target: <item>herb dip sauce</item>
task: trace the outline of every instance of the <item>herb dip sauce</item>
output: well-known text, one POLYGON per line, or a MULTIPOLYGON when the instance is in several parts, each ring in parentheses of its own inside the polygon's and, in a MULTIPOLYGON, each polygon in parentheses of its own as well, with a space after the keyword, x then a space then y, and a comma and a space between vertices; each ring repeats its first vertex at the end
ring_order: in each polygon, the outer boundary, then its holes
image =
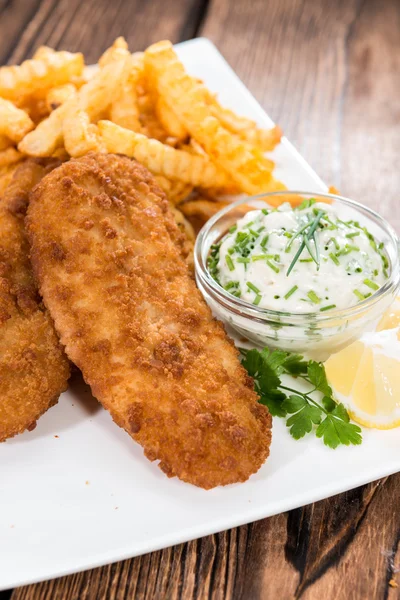
POLYGON ((218 244, 212 246, 208 262, 208 268, 212 276, 225 290, 248 303, 273 310, 297 313, 321 312, 351 307, 369 297, 382 286, 388 277, 389 263, 383 244, 378 242, 365 226, 354 220, 342 220, 333 205, 317 202, 311 199, 294 208, 287 202, 276 209, 251 210, 234 225, 218 244))

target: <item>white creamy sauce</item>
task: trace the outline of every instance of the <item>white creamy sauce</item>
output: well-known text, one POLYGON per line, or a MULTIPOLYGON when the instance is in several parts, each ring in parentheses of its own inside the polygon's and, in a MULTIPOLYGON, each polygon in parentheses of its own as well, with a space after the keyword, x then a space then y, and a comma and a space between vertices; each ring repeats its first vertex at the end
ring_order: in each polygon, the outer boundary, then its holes
POLYGON ((231 293, 249 303, 274 310, 301 313, 342 309, 355 305, 375 292, 387 279, 389 267, 384 250, 368 231, 368 223, 347 220, 335 206, 323 203, 316 203, 309 207, 294 209, 287 203, 276 209, 251 211, 238 221, 236 229, 232 228, 222 240, 218 249, 214 247, 214 265, 210 270, 221 286, 231 293), (316 221, 315 237, 311 236, 288 275, 288 271, 304 239, 311 231, 312 223, 316 221), (315 260, 320 264, 318 269, 315 260))

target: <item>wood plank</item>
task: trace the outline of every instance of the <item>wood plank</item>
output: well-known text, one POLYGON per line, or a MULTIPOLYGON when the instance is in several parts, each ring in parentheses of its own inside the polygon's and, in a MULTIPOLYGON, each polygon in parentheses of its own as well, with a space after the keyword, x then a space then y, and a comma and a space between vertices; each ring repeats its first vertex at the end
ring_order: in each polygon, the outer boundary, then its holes
POLYGON ((297 0, 275 0, 267 4, 262 0, 247 0, 235 3, 226 1, 212 2, 201 33, 211 39, 218 47, 246 85, 273 119, 282 126, 285 133, 315 170, 326 182, 340 187, 340 130, 343 88, 346 78, 346 40, 353 22, 357 17, 358 0, 341 0, 337 2, 297 0))
POLYGON ((376 209, 400 231, 400 204, 398 200, 398 193, 400 185, 400 173, 398 163, 400 152, 400 111, 399 88, 400 58, 400 3, 396 0, 387 0, 380 2, 370 0, 362 4, 358 16, 351 29, 347 43, 348 67, 342 104, 343 108, 341 135, 341 167, 343 191, 376 209))
MULTIPOLYGON (((398 80, 400 48, 399 9, 396 0, 337 1, 247 0, 211 0, 206 14, 197 6, 193 17, 180 19, 171 2, 166 9, 159 4, 158 22, 152 21, 157 11, 138 2, 131 2, 146 12, 134 21, 126 6, 120 23, 117 0, 105 13, 105 3, 95 15, 94 1, 88 0, 84 9, 74 0, 60 2, 60 8, 51 0, 29 4, 31 9, 37 5, 36 22, 12 54, 20 56, 49 39, 73 49, 84 48, 92 59, 121 31, 139 47, 159 38, 193 34, 204 16, 200 33, 212 39, 271 116, 282 125, 288 136, 325 180, 338 186, 346 193, 378 206, 389 216, 398 214, 395 192, 398 176, 394 162, 399 154, 399 133, 398 102, 395 87, 398 80), (65 24, 75 9, 83 21, 95 19, 96 24, 79 24, 75 17, 65 24), (55 29, 61 15, 64 24, 55 29), (95 40, 97 29, 102 39, 95 40)), ((399 598, 397 573, 400 568, 400 474, 319 503, 243 527, 102 568, 16 590, 12 600, 159 599, 292 599, 319 600, 320 596, 342 600, 399 598)))
POLYGON ((0 29, 2 36, 0 55, 1 62, 18 63, 31 56, 37 47, 44 44, 54 47, 83 52, 88 63, 96 62, 101 53, 121 34, 126 38, 132 51, 143 49, 155 40, 168 38, 175 42, 191 37, 201 16, 201 2, 197 0, 175 0, 169 3, 161 0, 146 2, 139 0, 114 0, 110 2, 106 0, 35 0, 19 0, 0 4, 0 29))

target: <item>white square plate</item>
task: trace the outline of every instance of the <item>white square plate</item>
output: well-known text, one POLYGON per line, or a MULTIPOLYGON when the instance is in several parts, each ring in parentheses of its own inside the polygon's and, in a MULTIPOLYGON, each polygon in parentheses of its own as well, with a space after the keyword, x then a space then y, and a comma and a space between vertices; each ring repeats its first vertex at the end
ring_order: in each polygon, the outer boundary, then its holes
MULTIPOLYGON (((291 439, 282 420, 274 420, 271 456, 261 470, 246 483, 206 491, 167 477, 153 464, 144 458, 141 447, 113 423, 110 417, 91 396, 89 390, 75 377, 68 392, 64 393, 56 406, 41 418, 36 429, 0 445, 0 590, 106 564, 240 525, 322 499, 400 470, 400 436, 397 430, 387 432, 365 431, 362 446, 329 450, 314 436, 298 442, 291 439)), ((272 123, 211 43, 205 39, 197 39, 177 46, 178 53, 191 73, 203 79, 211 89, 219 93, 222 103, 268 127, 272 123)), ((326 187, 289 143, 284 139, 275 155, 278 177, 290 187, 310 191, 325 191, 326 187)))

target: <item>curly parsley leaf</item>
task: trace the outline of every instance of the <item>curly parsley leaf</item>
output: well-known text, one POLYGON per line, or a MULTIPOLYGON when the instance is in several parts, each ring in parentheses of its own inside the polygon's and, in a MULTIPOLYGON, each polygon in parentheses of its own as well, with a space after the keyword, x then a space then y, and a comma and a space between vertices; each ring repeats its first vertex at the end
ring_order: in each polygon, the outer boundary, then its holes
POLYGON ((330 413, 336 408, 337 404, 332 398, 328 396, 324 396, 321 401, 323 406, 328 413, 330 413))
POLYGON ((260 351, 255 349, 249 350, 241 349, 243 365, 255 382, 255 389, 260 396, 259 402, 267 406, 273 416, 284 418, 290 415, 286 422, 292 437, 298 440, 314 430, 318 438, 322 438, 325 445, 335 449, 339 444, 348 445, 359 445, 362 441, 361 430, 358 426, 351 423, 348 413, 344 405, 336 402, 326 377, 325 369, 322 363, 304 360, 303 356, 279 350, 270 351, 267 347, 260 351), (301 379, 308 384, 315 387, 306 392, 282 385, 281 375, 288 375, 301 379), (322 396, 320 402, 316 401, 315 394, 322 396))
POLYGON ((250 376, 255 378, 261 370, 263 365, 263 357, 260 351, 256 350, 257 349, 247 350, 241 349, 241 352, 244 356, 242 363, 245 368, 250 376))
POLYGON ((332 397, 332 389, 328 384, 324 367, 321 363, 311 360, 308 364, 307 372, 309 380, 315 387, 319 391, 323 394, 328 397, 332 397))
POLYGON ((287 416, 287 411, 284 405, 284 401, 286 397, 284 393, 278 390, 271 390, 267 393, 260 392, 260 398, 259 402, 267 406, 272 416, 275 416, 283 418, 287 416))
POLYGON ((306 434, 311 432, 313 428, 313 424, 320 424, 321 420, 321 410, 307 403, 301 410, 293 415, 287 420, 286 424, 290 429, 290 433, 294 439, 299 439, 305 436, 306 434))
POLYGON ((324 444, 334 449, 341 444, 346 445, 358 445, 362 443, 361 428, 356 425, 340 419, 336 417, 332 413, 327 415, 318 427, 316 431, 316 436, 319 438, 323 438, 324 444))
POLYGON ((288 354, 283 364, 284 371, 288 374, 295 376, 307 374, 308 362, 304 360, 302 356, 298 354, 290 354, 286 353, 288 354))
POLYGON ((286 397, 282 404, 287 413, 292 414, 297 412, 306 406, 307 402, 303 396, 295 395, 291 395, 286 397))

